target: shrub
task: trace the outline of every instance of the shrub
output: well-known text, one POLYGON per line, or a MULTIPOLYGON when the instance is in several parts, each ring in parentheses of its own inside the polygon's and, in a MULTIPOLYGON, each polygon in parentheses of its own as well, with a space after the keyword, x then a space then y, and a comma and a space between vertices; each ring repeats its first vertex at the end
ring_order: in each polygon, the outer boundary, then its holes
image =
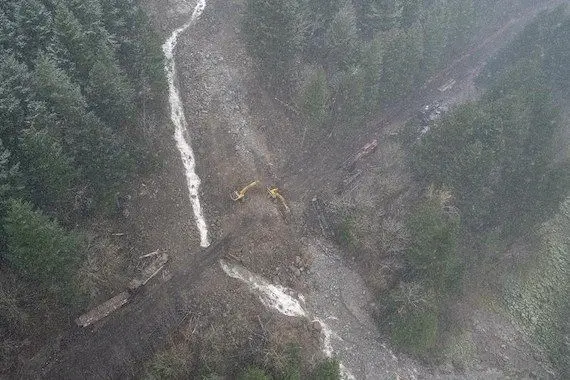
POLYGON ((312 380, 341 380, 340 371, 340 365, 338 360, 329 358, 320 362, 315 369, 311 377, 312 380))
POLYGON ((301 380, 301 347, 297 344, 290 343, 285 346, 284 352, 280 353, 280 358, 273 357, 272 362, 272 366, 275 372, 277 373, 280 380, 301 380))
POLYGON ((38 210, 34 210, 31 204, 17 200, 11 199, 8 203, 7 215, 4 219, 4 229, 8 246, 7 259, 16 270, 33 280, 41 281, 51 291, 57 294, 65 300, 69 301, 78 294, 73 281, 73 276, 81 258, 82 241, 78 235, 68 232, 55 220, 48 217, 38 210))
POLYGON ((514 316, 521 322, 523 328, 549 355, 554 364, 562 371, 570 364, 567 351, 567 344, 564 340, 567 333, 570 307, 568 296, 570 289, 568 280, 570 273, 570 199, 567 199, 560 211, 553 219, 543 225, 540 231, 541 240, 537 255, 531 260, 508 277, 506 282, 505 301, 509 311, 514 316))
POLYGON ((5 290, 2 284, 0 284, 0 326, 5 326, 10 331, 23 332, 28 325, 28 315, 19 307, 17 299, 11 294, 5 290))
POLYGON ((437 312, 433 310, 416 310, 409 313, 401 315, 397 314, 393 315, 392 325, 390 331, 390 336, 394 344, 407 351, 417 355, 425 355, 435 346, 438 330, 438 321, 439 317, 437 312))
POLYGON ((398 347, 410 353, 423 356, 435 345, 438 331, 439 309, 439 304, 438 295, 430 288, 424 284, 419 282, 402 283, 401 284, 379 300, 380 304, 386 305, 387 323, 384 327, 387 327, 387 331, 393 343, 398 347))
POLYGON ((183 359, 172 351, 168 351, 157 354, 149 364, 145 375, 145 379, 152 380, 181 379, 189 377, 189 371, 183 359))
POLYGON ((250 367, 246 370, 239 376, 238 375, 238 380, 271 380, 272 378, 271 376, 266 373, 263 369, 256 367, 251 366, 253 367, 250 367))
POLYGON ((351 248, 355 247, 357 243, 355 233, 355 222, 354 218, 350 217, 346 217, 340 224, 338 227, 338 231, 337 235, 339 241, 343 246, 351 248))
POLYGON ((453 288, 459 279, 460 269, 456 249, 459 223, 457 218, 447 214, 440 203, 436 200, 430 199, 421 204, 416 212, 409 217, 407 224, 411 238, 410 245, 406 251, 406 259, 413 273, 424 280, 437 291, 447 291, 453 288))
POLYGON ((300 92, 299 101, 301 108, 309 123, 315 127, 322 126, 328 116, 328 112, 330 93, 327 82, 326 73, 321 68, 310 75, 300 92))
POLYGON ((448 191, 430 188, 426 200, 419 204, 416 211, 407 219, 407 226, 410 236, 410 242, 405 254, 407 265, 407 282, 403 282, 384 297, 379 303, 386 306, 385 313, 388 333, 396 346, 410 353, 420 356, 427 356, 428 352, 435 347, 438 337, 438 328, 441 306, 457 286, 462 273, 456 247, 459 224, 458 214, 451 204, 452 197, 448 191))

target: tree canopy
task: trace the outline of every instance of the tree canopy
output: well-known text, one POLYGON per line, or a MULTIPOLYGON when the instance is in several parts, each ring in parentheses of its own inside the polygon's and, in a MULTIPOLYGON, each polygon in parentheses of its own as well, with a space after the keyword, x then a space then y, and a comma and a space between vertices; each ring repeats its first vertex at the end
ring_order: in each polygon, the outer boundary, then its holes
MULTIPOLYGON (((0 221, 0 251, 15 270, 36 281, 58 280, 57 287, 71 286, 71 275, 80 256, 78 237, 75 232, 67 232, 64 226, 75 224, 85 211, 77 209, 81 203, 75 202, 79 194, 96 202, 105 199, 123 185, 125 180, 136 173, 135 160, 144 158, 142 123, 137 116, 150 100, 164 99, 166 87, 160 43, 136 0, 5 0, 0 5, 0 221)), ((156 109, 162 112, 163 100, 156 102, 156 109)))
POLYGON ((440 186, 449 186, 454 189, 457 202, 466 223, 480 232, 500 226, 514 233, 542 221, 557 209, 567 190, 568 174, 566 163, 556 161, 554 140, 558 126, 557 121, 558 114, 552 102, 550 92, 544 85, 544 76, 529 63, 523 66, 517 65, 503 75, 500 81, 485 94, 481 100, 461 106, 435 126, 414 148, 413 167, 419 176, 440 186))

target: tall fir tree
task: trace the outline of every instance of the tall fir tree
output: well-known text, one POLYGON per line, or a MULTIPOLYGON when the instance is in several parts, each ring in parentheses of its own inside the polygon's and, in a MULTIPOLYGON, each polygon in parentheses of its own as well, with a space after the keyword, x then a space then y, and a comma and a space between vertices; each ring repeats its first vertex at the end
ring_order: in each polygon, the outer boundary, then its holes
POLYGON ((288 90, 294 62, 302 48, 303 40, 303 19, 300 6, 297 0, 247 0, 244 20, 242 29, 249 52, 260 62, 264 77, 268 79, 269 83, 283 90, 288 90))
POLYGON ((356 15, 354 7, 351 1, 347 1, 345 4, 333 18, 327 31, 325 40, 326 50, 326 57, 325 61, 328 66, 337 69, 345 70, 359 61, 359 38, 357 28, 356 15))

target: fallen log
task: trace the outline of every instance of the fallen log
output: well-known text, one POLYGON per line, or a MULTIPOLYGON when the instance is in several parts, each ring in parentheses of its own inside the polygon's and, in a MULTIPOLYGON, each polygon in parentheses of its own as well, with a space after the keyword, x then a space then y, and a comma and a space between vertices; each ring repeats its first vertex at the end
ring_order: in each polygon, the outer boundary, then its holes
POLYGON ((316 196, 312 200, 312 205, 314 210, 323 236, 328 238, 333 236, 330 226, 326 218, 322 203, 316 196))
POLYGON ((123 291, 117 295, 107 301, 92 309, 86 313, 82 315, 75 320, 76 324, 81 327, 86 327, 90 325, 95 322, 104 318, 127 303, 131 294, 127 291, 123 291))
POLYGON ((131 291, 135 291, 142 286, 146 285, 147 282, 160 272, 168 260, 168 254, 164 253, 159 254, 155 260, 149 265, 143 269, 138 277, 130 281, 127 288, 131 291))
POLYGON ((337 191, 337 195, 340 195, 348 191, 352 191, 354 188, 353 184, 360 178, 362 174, 362 170, 357 170, 357 171, 351 174, 347 177, 343 179, 341 183, 339 185, 337 191))
POLYGON ((354 156, 345 161, 342 165, 342 168, 350 172, 354 170, 358 161, 367 156, 373 153, 376 149, 378 145, 377 138, 368 143, 354 156))
POLYGON ((76 324, 81 327, 86 327, 106 317, 129 302, 130 295, 144 285, 157 274, 161 271, 168 260, 168 255, 165 253, 158 255, 158 251, 156 251, 157 258, 149 265, 143 269, 138 277, 130 281, 128 285, 128 290, 122 292, 112 298, 92 309, 75 320, 76 324))
POLYGON ((150 253, 139 256, 139 259, 147 258, 148 257, 155 256, 159 254, 160 250, 156 250, 152 252, 150 252, 150 253))

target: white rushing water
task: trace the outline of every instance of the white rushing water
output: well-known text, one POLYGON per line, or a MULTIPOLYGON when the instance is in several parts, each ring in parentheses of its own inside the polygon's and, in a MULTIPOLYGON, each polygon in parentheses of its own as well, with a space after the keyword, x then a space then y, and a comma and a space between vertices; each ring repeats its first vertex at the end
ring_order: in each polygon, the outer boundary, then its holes
MULTIPOLYGON (((266 307, 276 310, 282 314, 294 317, 305 317, 310 314, 305 310, 301 304, 304 300, 303 296, 299 295, 298 299, 290 295, 294 292, 290 289, 277 285, 272 284, 262 277, 253 273, 244 267, 236 264, 231 264, 221 259, 220 264, 225 273, 229 276, 246 283, 253 292, 258 294, 260 300, 266 307)), ((334 355, 332 343, 333 338, 341 340, 340 336, 331 330, 329 326, 321 319, 315 318, 314 320, 319 322, 323 336, 323 345, 322 350, 326 357, 331 357, 334 355)), ((355 380, 355 378, 345 366, 339 362, 341 377, 345 380, 355 380)))
MULTIPOLYGON (((323 337, 323 346, 322 350, 326 357, 330 358, 334 356, 334 352, 332 342, 333 337, 334 338, 341 341, 344 340, 330 328, 322 319, 316 318, 315 320, 319 322, 321 326, 323 337)), ((339 361, 339 366, 341 378, 345 380, 356 380, 355 376, 339 361)), ((332 317, 331 319, 337 319, 332 317)))
POLYGON ((176 69, 174 55, 178 36, 186 30, 202 13, 206 4, 205 0, 198 0, 191 17, 189 21, 179 28, 175 30, 162 46, 166 61, 165 69, 169 86, 169 99, 171 110, 171 119, 175 126, 175 132, 174 137, 184 166, 190 200, 195 218, 195 221, 200 234, 200 246, 207 247, 210 245, 207 226, 201 206, 199 198, 199 188, 201 181, 195 171, 196 164, 195 157, 189 142, 188 133, 188 125, 185 117, 182 103, 179 91, 175 84, 176 76, 176 69))
POLYGON ((308 315, 298 300, 287 293, 293 293, 288 289, 281 286, 271 284, 262 277, 251 272, 242 266, 230 264, 222 260, 220 262, 222 268, 227 275, 231 277, 242 281, 249 285, 250 289, 259 295, 261 301, 266 307, 274 309, 285 315, 299 317, 308 315))

